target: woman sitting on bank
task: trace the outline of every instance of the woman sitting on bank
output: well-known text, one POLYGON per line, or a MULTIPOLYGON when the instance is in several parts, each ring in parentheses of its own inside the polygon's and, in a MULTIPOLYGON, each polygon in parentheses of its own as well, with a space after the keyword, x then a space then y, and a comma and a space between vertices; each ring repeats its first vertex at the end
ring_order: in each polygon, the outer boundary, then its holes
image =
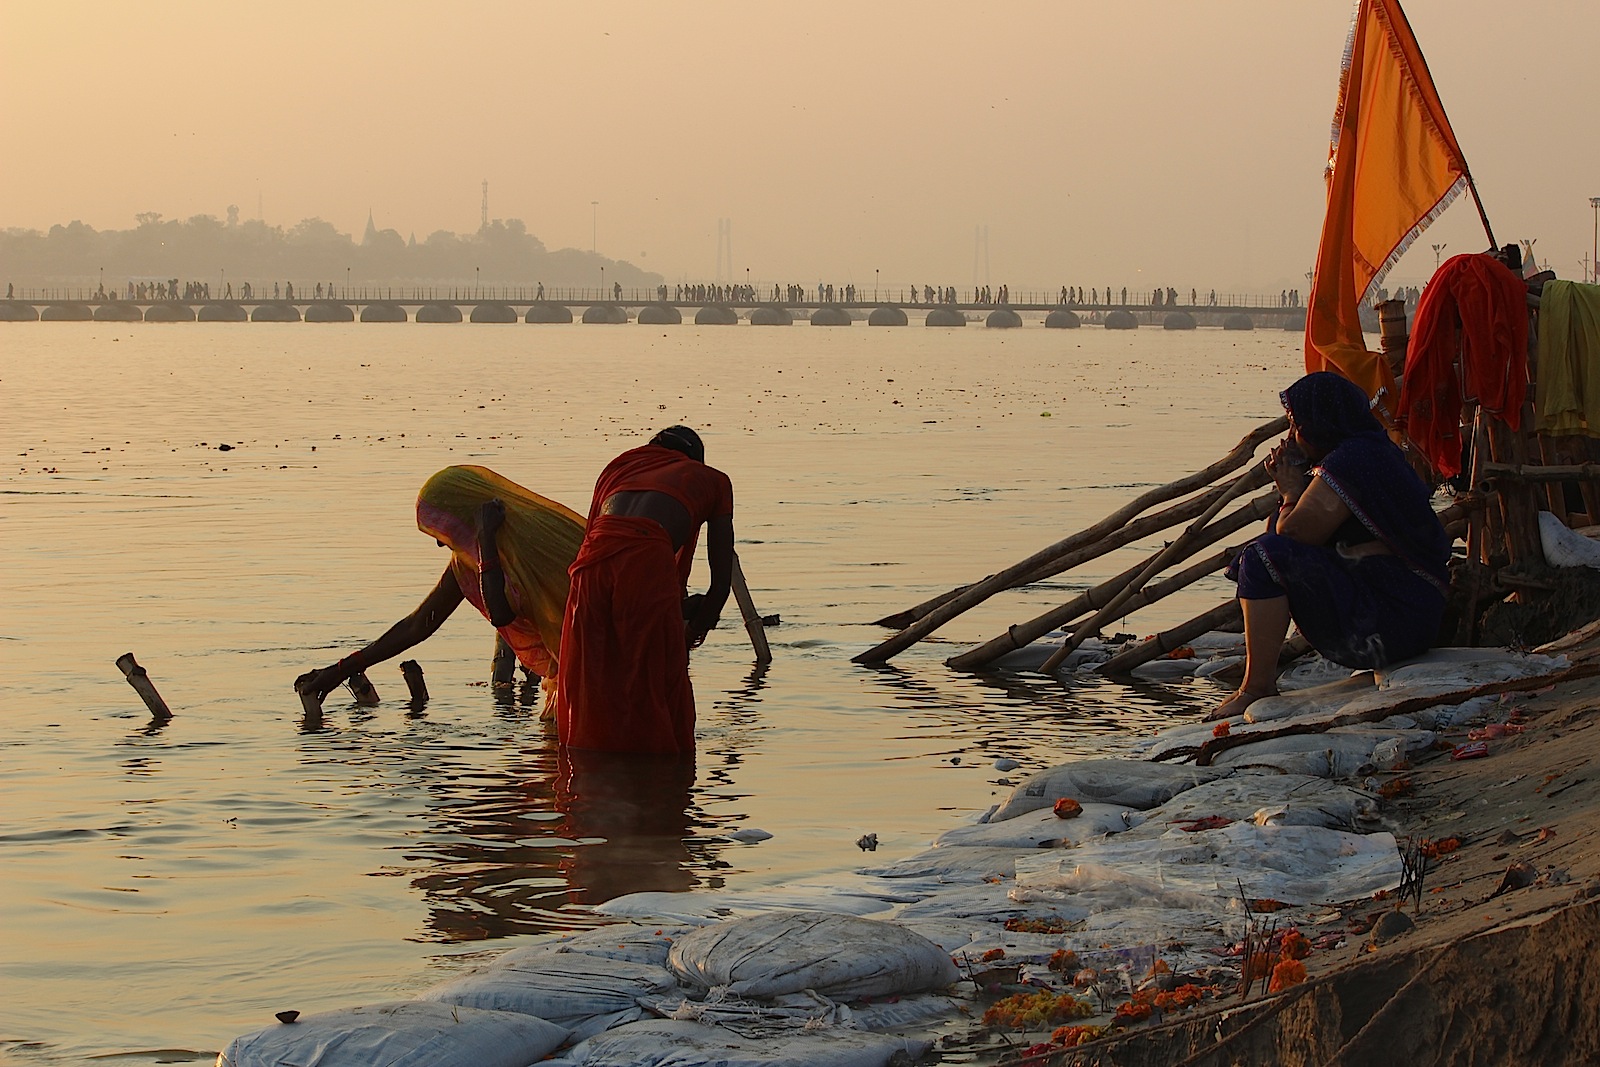
POLYGON ((529 671, 550 683, 555 676, 563 612, 569 588, 568 571, 583 540, 584 522, 575 512, 480 466, 449 466, 425 482, 417 501, 418 527, 452 552, 441 578, 419 607, 366 647, 296 682, 296 690, 314 694, 318 700, 354 675, 402 653, 431 636, 465 598, 487 618, 529 671))
POLYGON ((1361 388, 1333 372, 1316 372, 1301 378, 1280 396, 1289 417, 1290 437, 1271 451, 1265 463, 1281 494, 1281 504, 1264 533, 1245 548, 1228 573, 1237 580, 1245 627, 1246 673, 1240 688, 1206 717, 1214 720, 1241 714, 1253 701, 1276 694, 1278 661, 1291 618, 1311 645, 1327 659, 1353 669, 1370 669, 1421 654, 1437 639, 1448 586, 1449 540, 1429 502, 1429 491, 1379 425, 1361 388))

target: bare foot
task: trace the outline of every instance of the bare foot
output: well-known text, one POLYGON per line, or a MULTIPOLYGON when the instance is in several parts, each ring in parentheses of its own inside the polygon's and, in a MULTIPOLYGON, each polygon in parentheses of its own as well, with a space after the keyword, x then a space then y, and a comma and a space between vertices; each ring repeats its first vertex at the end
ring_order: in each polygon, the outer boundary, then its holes
POLYGON ((1258 700, 1278 694, 1276 689, 1262 692, 1253 692, 1242 687, 1204 717, 1204 721, 1211 721, 1229 718, 1240 715, 1252 704, 1258 700))

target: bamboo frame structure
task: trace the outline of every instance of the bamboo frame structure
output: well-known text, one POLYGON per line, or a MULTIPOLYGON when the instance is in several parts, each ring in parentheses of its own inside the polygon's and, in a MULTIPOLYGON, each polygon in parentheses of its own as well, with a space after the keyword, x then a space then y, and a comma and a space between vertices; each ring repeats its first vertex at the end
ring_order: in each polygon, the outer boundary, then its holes
MULTIPOLYGON (((1201 471, 1151 489, 1094 524, 981 581, 955 589, 884 620, 893 626, 912 613, 916 616, 893 637, 852 658, 855 663, 880 664, 933 632, 945 623, 1003 590, 1036 582, 1083 562, 1071 557, 1137 524, 1133 520, 1155 504, 1165 503, 1201 488, 1249 463, 1261 443, 1287 430, 1287 418, 1279 417, 1251 431, 1225 456, 1201 471)), ((1233 487, 1213 487, 1201 496, 1213 504, 1233 487)), ((1195 504, 1193 500, 1166 510, 1169 516, 1195 504)), ((1264 472, 1251 471, 1245 477, 1264 478, 1264 472)), ((1203 513, 1204 503, 1184 517, 1203 513)), ((1185 520, 1174 516, 1168 526, 1185 520)), ((1162 526, 1138 534, 1144 537, 1162 526)), ((1265 483, 1257 480, 1250 489, 1265 483)))

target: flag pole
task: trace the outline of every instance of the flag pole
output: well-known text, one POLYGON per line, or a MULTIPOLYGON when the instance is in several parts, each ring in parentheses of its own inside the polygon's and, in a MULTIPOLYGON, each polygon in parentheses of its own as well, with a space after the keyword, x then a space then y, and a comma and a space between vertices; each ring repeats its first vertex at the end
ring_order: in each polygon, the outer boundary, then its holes
POLYGON ((1499 248, 1470 170, 1464 172, 1468 187, 1487 235, 1491 249, 1499 248))

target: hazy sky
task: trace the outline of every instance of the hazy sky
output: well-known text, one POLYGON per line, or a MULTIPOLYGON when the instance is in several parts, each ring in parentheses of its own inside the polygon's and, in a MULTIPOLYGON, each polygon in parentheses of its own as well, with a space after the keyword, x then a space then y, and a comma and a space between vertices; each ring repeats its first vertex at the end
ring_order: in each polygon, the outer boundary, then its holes
MULTIPOLYGON (((710 279, 717 264, 717 219, 730 218, 734 277, 805 282, 973 284, 976 226, 988 227, 988 280, 1021 289, 1076 285, 1274 290, 1304 284, 1319 232, 1328 132, 1351 0, 1056 0, 1047 3, 859 2, 539 3, 301 2, 1 0, 0 226, 44 227, 78 218, 100 229, 130 228, 136 211, 223 216, 230 202, 277 225, 316 215, 358 236, 368 215, 404 234, 477 229, 482 180, 489 180, 491 217, 519 217, 553 249, 596 247, 673 279, 710 279)), ((1589 196, 1600 196, 1596 66, 1600 24, 1598 0, 1407 0, 1405 4, 1501 242, 1528 237, 1563 277, 1578 277, 1594 231, 1589 196)), ((1452 253, 1485 247, 1476 212, 1463 196, 1390 277, 1396 283, 1421 281, 1432 268, 1435 241, 1452 253)))

